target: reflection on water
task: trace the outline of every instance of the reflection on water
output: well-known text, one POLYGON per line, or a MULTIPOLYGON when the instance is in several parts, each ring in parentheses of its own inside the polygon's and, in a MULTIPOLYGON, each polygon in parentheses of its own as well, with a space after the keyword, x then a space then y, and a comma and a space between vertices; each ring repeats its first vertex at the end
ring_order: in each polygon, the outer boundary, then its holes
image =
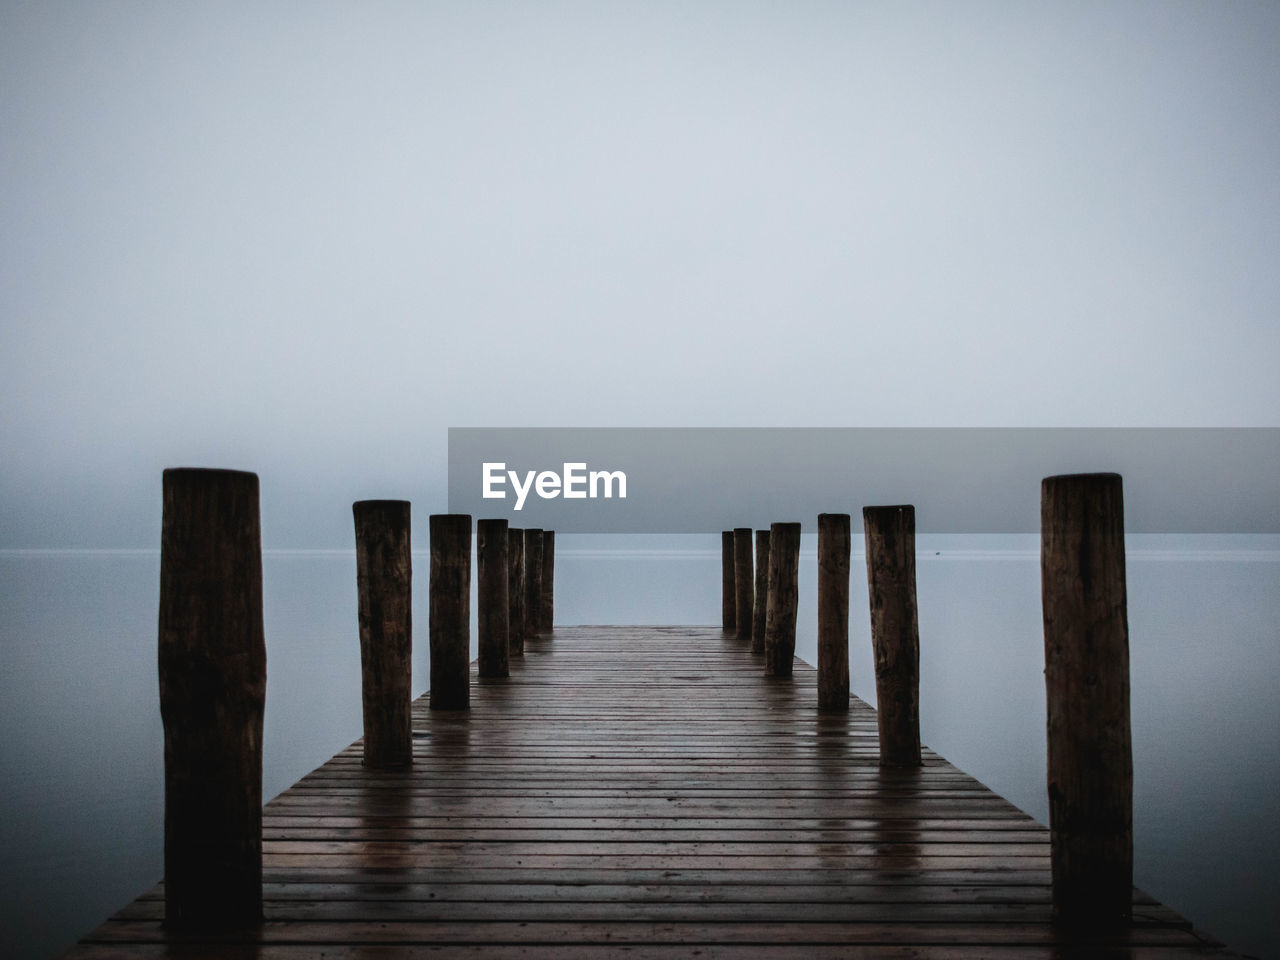
MULTIPOLYGON (((0 842, 6 868, 0 882, 0 955, 41 957, 61 949, 160 878, 162 859, 162 746, 155 668, 158 555, 151 551, 66 553, 0 552, 0 646, 7 666, 0 676, 0 842)), ((1264 956, 1280 956, 1280 891, 1270 878, 1280 875, 1280 737, 1280 702, 1272 688, 1280 670, 1280 544, 1273 538, 1130 538, 1129 570, 1137 883, 1234 947, 1264 956)), ((1044 688, 1036 538, 920 537, 918 570, 921 641, 921 721, 924 742, 1043 822, 1044 818, 1044 688)), ((263 563, 269 682, 264 751, 264 795, 271 797, 360 736, 360 698, 354 555, 344 552, 268 552, 263 563)), ((719 537, 605 539, 562 536, 557 545, 557 621, 565 623, 716 623, 720 612, 719 537)), ((853 692, 875 702, 861 555, 854 555, 850 606, 853 692)), ((816 619, 814 539, 806 536, 802 550, 797 655, 814 663, 816 619)), ((425 554, 417 554, 415 695, 427 689, 425 554)), ((913 847, 894 822, 894 862, 913 847)))

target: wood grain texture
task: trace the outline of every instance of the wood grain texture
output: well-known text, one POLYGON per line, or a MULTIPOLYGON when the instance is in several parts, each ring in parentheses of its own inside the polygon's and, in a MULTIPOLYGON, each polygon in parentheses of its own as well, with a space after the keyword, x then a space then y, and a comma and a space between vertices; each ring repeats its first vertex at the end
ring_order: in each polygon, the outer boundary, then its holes
POLYGON ((524 530, 525 574, 524 631, 526 641, 541 635, 540 621, 542 597, 543 545, 543 530, 539 528, 528 528, 524 530))
POLYGON ((540 629, 545 632, 554 629, 554 574, 555 552, 555 531, 544 529, 542 537, 542 570, 540 590, 541 600, 540 629))
POLYGON ((465 709, 469 706, 470 595, 472 520, 470 515, 435 515, 429 517, 430 544, 429 609, 430 679, 429 704, 432 709, 465 709))
POLYGON ((1047 719, 1048 781, 1055 903, 1059 913, 1078 922, 1123 923, 1128 913, 1133 861, 1129 660, 1122 481, 1115 473, 1048 477, 1042 483, 1042 581, 1047 719))
POLYGON ((914 508, 909 505, 863 507, 871 629, 875 666, 881 764, 887 766, 915 766, 921 762, 919 723, 919 643, 915 569, 914 508))
POLYGON ((727 633, 736 633, 736 587, 735 564, 735 544, 733 530, 722 531, 722 629, 727 633))
POLYGON ((734 528, 735 610, 736 634, 740 641, 751 643, 754 620, 754 595, 752 530, 748 528, 734 528))
POLYGON ((817 644, 818 654, 818 709, 822 712, 842 712, 848 709, 849 695, 849 654, 848 639, 851 539, 851 517, 847 514, 820 514, 818 518, 817 644))
POLYGON ((771 523, 769 569, 766 602, 765 655, 765 677, 786 677, 792 675, 798 607, 798 571, 801 536, 801 524, 796 522, 771 523))
POLYGON ((769 530, 756 530, 755 535, 755 581, 754 586, 753 623, 751 639, 751 653, 763 655, 764 651, 767 616, 767 605, 769 558, 769 530))
POLYGON ((412 760, 411 712, 412 612, 412 574, 410 505, 408 501, 372 500, 353 503, 356 550, 359 633, 361 656, 364 764, 374 767, 390 768, 409 765, 412 760))
POLYGON ((508 521, 504 519, 479 519, 476 526, 478 675, 485 678, 501 678, 509 675, 509 602, 508 521))
POLYGON ((73 958, 171 957, 382 958, 405 956, 576 958, 997 958, 1131 957, 1152 960, 1225 955, 1177 915, 1134 891, 1134 917, 1124 929, 1080 938, 1052 922, 1048 830, 925 748, 923 767, 900 769, 879 767, 875 713, 855 697, 847 714, 815 715, 816 672, 797 660, 791 677, 761 678, 760 659, 716 625, 704 627, 559 627, 552 639, 531 639, 507 682, 474 685, 469 713, 430 711, 422 698, 414 705, 415 763, 407 772, 370 771, 360 766, 358 741, 275 799, 263 811, 265 924, 253 931, 184 938, 157 922, 164 886, 156 886, 89 935, 73 958))
POLYGON ((169 880, 165 918, 172 929, 226 927, 255 922, 261 917, 262 730, 266 682, 258 476, 231 470, 169 469, 164 471, 158 639, 159 694, 164 731, 165 795, 165 870, 169 880))
POLYGON ((524 530, 508 527, 508 561, 509 565, 508 592, 508 619, 509 657, 523 656, 524 624, 525 574, 524 545, 524 530))

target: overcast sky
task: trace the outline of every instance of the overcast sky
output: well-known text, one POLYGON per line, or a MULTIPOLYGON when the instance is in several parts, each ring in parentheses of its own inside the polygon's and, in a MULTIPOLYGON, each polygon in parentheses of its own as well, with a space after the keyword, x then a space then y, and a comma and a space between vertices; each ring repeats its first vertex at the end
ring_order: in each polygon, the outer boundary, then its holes
POLYGON ((957 2, 332 3, 2 2, 0 16, 0 546, 155 546, 159 541, 160 469, 180 464, 239 467, 260 472, 267 546, 347 546, 353 498, 411 498, 418 518, 445 508, 447 426, 1277 426, 1280 404, 1280 4, 1272 2, 957 2))

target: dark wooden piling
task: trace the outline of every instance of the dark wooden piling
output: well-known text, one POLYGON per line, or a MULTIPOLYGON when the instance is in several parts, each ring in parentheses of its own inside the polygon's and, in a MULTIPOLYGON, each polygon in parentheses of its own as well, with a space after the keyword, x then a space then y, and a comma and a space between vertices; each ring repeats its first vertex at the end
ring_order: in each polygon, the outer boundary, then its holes
POLYGON ((818 606, 817 613, 818 651, 818 708, 820 712, 847 712, 849 703, 849 658, 848 635, 851 541, 851 519, 849 514, 820 514, 818 518, 818 606))
POLYGON ((543 631, 552 631, 554 624, 554 579, 555 535, 554 531, 544 530, 542 537, 543 560, 542 565, 541 600, 541 613, 540 626, 543 631))
POLYGON ((429 633, 430 637, 430 709, 466 709, 469 705, 471 522, 471 515, 430 515, 429 633))
POLYGON ((734 528, 735 592, 735 620, 738 639, 750 643, 752 639, 752 630, 754 622, 754 598, 752 532, 751 528, 734 528))
POLYGON ((798 565, 802 524, 791 522, 771 524, 769 542, 769 562, 765 638, 765 676, 792 676, 795 641, 798 598, 798 565))
POLYGON ((476 524, 478 655, 478 676, 489 678, 509 676, 509 602, 508 521, 504 519, 481 519, 476 524))
POLYGON ((543 552, 543 530, 539 528, 525 529, 525 639, 531 639, 540 635, 539 620, 541 605, 542 564, 543 552))
POLYGON ((727 633, 736 633, 736 588, 734 532, 731 530, 722 532, 722 630, 727 633))
POLYGON ((1130 915, 1132 875, 1132 757, 1130 727, 1129 661, 1122 479, 1117 474, 1083 474, 1044 478, 1041 496, 1042 547, 1042 588, 1047 706, 1048 783, 1054 910, 1059 919, 1075 924, 1108 925, 1123 923, 1130 915))
POLYGON ((412 585, 410 519, 410 502, 397 500, 367 500, 353 503, 357 567, 358 612, 361 662, 363 721, 363 765, 375 768, 402 768, 412 763, 411 697, 412 611, 411 593, 412 585))
POLYGON ((756 530, 755 535, 755 578, 752 633, 751 640, 751 653, 763 654, 765 647, 765 635, 767 616, 767 606, 769 559, 769 530, 756 530))
POLYGON ((170 469, 164 471, 158 641, 159 694, 164 731, 165 784, 165 923, 172 928, 223 928, 255 924, 262 916, 262 730, 266 680, 258 477, 252 473, 224 470, 170 469))
POLYGON ((508 528, 508 620, 509 656, 523 656, 524 624, 525 573, 524 552, 524 529, 508 528))
POLYGON ((914 507, 909 505, 863 507, 872 642, 874 653, 881 766, 920 766, 921 760, 919 725, 919 646, 915 572, 914 507))

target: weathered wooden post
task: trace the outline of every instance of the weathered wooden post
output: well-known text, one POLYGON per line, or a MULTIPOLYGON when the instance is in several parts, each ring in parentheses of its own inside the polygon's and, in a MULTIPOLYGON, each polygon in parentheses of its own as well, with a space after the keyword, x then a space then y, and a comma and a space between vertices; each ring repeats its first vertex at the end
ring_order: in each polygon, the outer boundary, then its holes
POLYGON ((863 512, 872 640, 875 664, 880 760, 880 766, 920 766, 921 760, 919 725, 919 646, 915 572, 914 507, 909 505, 863 507, 863 512))
POLYGON ((792 522, 771 523, 769 542, 769 565, 765 637, 765 676, 792 676, 798 600, 798 563, 801 535, 801 524, 792 522))
POLYGON ((358 613, 362 674, 362 698, 364 731, 363 764, 373 768, 398 768, 412 764, 411 695, 412 611, 411 595, 412 583, 410 520, 410 503, 398 500, 366 500, 353 503, 357 569, 358 613))
POLYGON ((734 528, 735 596, 735 620, 738 639, 750 643, 752 639, 754 591, 753 579, 752 532, 751 528, 734 528))
POLYGON ((552 631, 554 624, 554 579, 555 535, 554 531, 544 530, 542 538, 543 555, 541 593, 542 598, 540 627, 545 631, 552 631))
POLYGON ((755 535, 755 576, 751 649, 752 654, 763 654, 765 647, 765 635, 767 616, 768 577, 769 565, 769 530, 756 530, 755 535))
POLYGON ((1122 924, 1130 917, 1132 894, 1132 758, 1130 724, 1130 685, 1122 479, 1118 474, 1059 475, 1043 479, 1041 497, 1042 544, 1041 549, 1047 719, 1048 782, 1054 915, 1066 922, 1102 925, 1122 924))
POLYGON ((430 543, 429 610, 430 664, 430 709, 465 709, 469 707, 470 599, 471 515, 437 514, 429 517, 430 543))
POLYGON ((540 635, 539 620, 541 605, 543 550, 543 531, 539 528, 530 528, 525 530, 525 639, 531 639, 540 635))
POLYGON ((734 532, 731 530, 722 532, 722 630, 726 633, 736 633, 736 592, 734 532))
POLYGON ((848 636, 851 541, 851 517, 847 514, 820 514, 818 518, 818 591, 817 627, 818 635, 818 711, 832 713, 847 712, 849 701, 849 659, 848 636))
POLYGON ((524 648, 524 608, 525 586, 524 529, 508 528, 508 616, 509 656, 522 656, 524 648))
POLYGON ((163 472, 162 542, 158 636, 159 693, 164 732, 165 780, 165 924, 175 928, 220 928, 254 924, 262 918, 262 730, 266 680, 258 477, 252 473, 226 470, 168 469, 163 472))
POLYGON ((480 677, 507 677, 509 673, 509 607, 508 586, 509 572, 508 549, 508 521, 504 519, 480 519, 476 527, 477 583, 478 673, 480 677))

